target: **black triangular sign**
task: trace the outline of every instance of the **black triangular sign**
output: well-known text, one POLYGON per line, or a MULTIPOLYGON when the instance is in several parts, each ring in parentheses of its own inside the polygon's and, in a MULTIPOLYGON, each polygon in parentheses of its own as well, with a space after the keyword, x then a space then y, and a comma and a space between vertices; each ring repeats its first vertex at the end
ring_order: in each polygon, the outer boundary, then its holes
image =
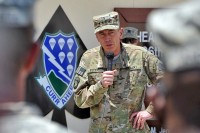
MULTIPOLYGON (((42 77, 45 72, 44 71, 44 66, 42 52, 41 53, 40 58, 38 61, 37 65, 33 74, 29 76, 27 86, 27 101, 32 102, 39 106, 41 109, 44 115, 48 114, 50 111, 55 110, 53 114, 52 120, 58 122, 63 125, 67 126, 65 119, 59 119, 61 118, 65 118, 65 114, 64 111, 65 109, 73 115, 79 118, 88 118, 89 116, 89 108, 85 109, 81 109, 76 106, 73 99, 73 95, 70 99, 65 106, 61 109, 60 109, 55 106, 41 87, 43 87, 34 79, 40 75, 37 74, 41 74, 42 77)), ((46 33, 50 34, 54 34, 59 32, 60 31, 61 31, 66 34, 69 34, 74 33, 77 42, 79 46, 79 48, 77 54, 77 66, 78 64, 82 55, 86 50, 86 48, 81 39, 77 33, 75 29, 63 10, 61 6, 59 6, 52 17, 47 25, 41 34, 38 40, 40 46, 42 42, 46 33)))

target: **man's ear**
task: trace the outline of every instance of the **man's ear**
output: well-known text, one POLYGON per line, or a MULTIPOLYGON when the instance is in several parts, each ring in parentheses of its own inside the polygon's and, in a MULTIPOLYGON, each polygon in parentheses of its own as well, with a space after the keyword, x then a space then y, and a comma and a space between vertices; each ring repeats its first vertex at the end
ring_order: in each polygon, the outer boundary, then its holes
POLYGON ((96 38, 99 43, 100 41, 99 40, 99 36, 97 34, 99 33, 95 33, 96 38))
POLYGON ((27 56, 23 69, 27 72, 25 73, 30 73, 33 69, 35 65, 38 58, 40 52, 40 48, 38 44, 36 43, 35 42, 32 46, 32 47, 27 55, 27 56))
POLYGON ((123 33, 124 29, 122 28, 119 29, 120 35, 120 41, 122 39, 123 35, 123 33))

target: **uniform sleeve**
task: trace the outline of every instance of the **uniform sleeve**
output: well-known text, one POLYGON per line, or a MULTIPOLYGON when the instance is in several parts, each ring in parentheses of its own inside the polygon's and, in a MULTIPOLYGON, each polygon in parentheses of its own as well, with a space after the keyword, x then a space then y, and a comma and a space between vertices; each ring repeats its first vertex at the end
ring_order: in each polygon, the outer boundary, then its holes
POLYGON ((154 107, 151 101, 150 103, 146 109, 146 110, 148 113, 153 114, 154 112, 154 107))
MULTIPOLYGON (((151 81, 156 87, 158 82, 159 84, 159 82, 162 78, 163 77, 164 69, 162 62, 154 55, 147 51, 146 53, 145 51, 144 58, 144 64, 145 70, 147 74, 150 81, 151 81)), ((151 114, 155 113, 154 112, 154 108, 152 103, 151 101, 149 105, 146 109, 146 111, 150 113, 151 114)))
POLYGON ((160 79, 162 79, 164 71, 163 63, 154 55, 148 51, 144 53, 144 64, 145 70, 150 81, 155 85, 159 82, 160 79))
POLYGON ((90 67, 89 69, 90 64, 89 59, 86 55, 83 55, 79 64, 80 64, 76 71, 75 77, 74 80, 74 98, 75 102, 78 107, 83 108, 91 107, 99 103, 102 99, 104 95, 104 94, 107 90, 107 88, 103 88, 100 81, 99 80, 96 84, 90 85, 88 81, 88 77, 87 77, 90 67))

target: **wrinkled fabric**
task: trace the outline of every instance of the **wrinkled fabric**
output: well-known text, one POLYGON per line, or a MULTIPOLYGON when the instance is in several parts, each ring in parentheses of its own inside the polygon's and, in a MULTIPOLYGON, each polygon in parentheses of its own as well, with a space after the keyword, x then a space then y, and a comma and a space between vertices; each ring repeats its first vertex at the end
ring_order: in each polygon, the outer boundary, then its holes
MULTIPOLYGON (((91 107, 90 108, 91 121, 90 126, 89 133, 145 133, 150 132, 146 122, 143 130, 137 130, 132 127, 132 123, 129 120, 129 116, 134 112, 142 110, 143 103, 145 95, 145 86, 149 80, 153 83, 155 83, 161 78, 163 73, 159 66, 161 62, 152 54, 143 48, 133 45, 125 44, 121 44, 121 52, 118 58, 113 61, 113 70, 116 69, 117 71, 116 76, 115 74, 113 85, 109 89, 103 88, 100 82, 102 76, 102 72, 106 70, 107 66, 107 60, 101 47, 100 46, 89 50, 84 53, 81 59, 80 63, 75 76, 74 89, 74 98, 76 103, 78 107, 83 108, 91 107), (80 68, 83 70, 80 72, 80 68)), ((153 113, 153 107, 151 103, 146 109, 149 113, 153 113)))

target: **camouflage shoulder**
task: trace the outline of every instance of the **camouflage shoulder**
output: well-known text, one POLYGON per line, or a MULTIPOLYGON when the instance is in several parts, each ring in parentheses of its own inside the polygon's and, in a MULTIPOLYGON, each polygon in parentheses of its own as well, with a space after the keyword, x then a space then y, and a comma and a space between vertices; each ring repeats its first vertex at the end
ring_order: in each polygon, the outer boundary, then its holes
POLYGON ((127 50, 131 50, 132 52, 132 50, 136 51, 147 52, 147 48, 146 50, 144 47, 130 44, 122 44, 125 49, 127 50))
POLYGON ((128 53, 135 56, 135 54, 140 55, 144 55, 146 53, 152 54, 149 52, 148 51, 148 50, 143 47, 130 44, 124 44, 123 46, 128 53))
POLYGON ((76 74, 80 75, 78 76, 83 76, 85 73, 90 64, 92 58, 97 56, 99 52, 100 48, 101 47, 96 47, 91 49, 90 49, 83 53, 82 57, 81 58, 81 62, 80 60, 79 65, 77 69, 76 70, 76 74))
POLYGON ((95 47, 86 51, 83 55, 84 56, 92 58, 91 57, 91 56, 96 55, 100 50, 100 46, 96 46, 98 47, 95 47))
POLYGON ((147 50, 145 47, 133 45, 130 44, 130 46, 128 46, 128 49, 133 50, 139 52, 141 52, 143 55, 148 56, 152 56, 156 58, 157 58, 154 54, 147 50))

